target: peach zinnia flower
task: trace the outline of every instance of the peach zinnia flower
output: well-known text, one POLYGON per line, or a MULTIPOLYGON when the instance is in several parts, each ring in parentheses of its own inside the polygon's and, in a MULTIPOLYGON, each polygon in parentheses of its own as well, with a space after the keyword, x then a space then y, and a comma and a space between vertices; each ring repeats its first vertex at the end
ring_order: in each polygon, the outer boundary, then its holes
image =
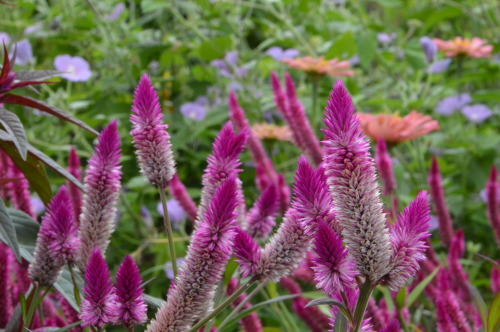
POLYGON ((438 122, 430 117, 414 111, 411 112, 411 113, 403 117, 391 114, 379 114, 375 115, 364 113, 358 113, 360 123, 365 134, 375 141, 376 141, 381 137, 388 143, 394 144, 412 140, 418 137, 423 136, 429 133, 440 129, 438 122))
POLYGON ((487 45, 485 40, 475 37, 471 40, 460 37, 456 37, 455 39, 448 41, 437 39, 433 39, 439 50, 445 52, 445 56, 451 57, 463 54, 470 57, 481 58, 487 58, 491 57, 491 53, 493 49, 493 45, 487 45))
POLYGON ((290 67, 305 71, 309 74, 324 75, 328 75, 336 77, 341 76, 353 76, 355 73, 346 69, 350 69, 350 65, 348 61, 340 61, 337 59, 325 60, 323 56, 315 58, 309 56, 300 58, 288 59, 283 60, 283 62, 290 66, 290 67))
POLYGON ((252 131, 255 136, 260 139, 274 139, 284 141, 293 141, 292 136, 292 132, 288 126, 278 126, 273 124, 265 123, 259 123, 252 126, 252 131))

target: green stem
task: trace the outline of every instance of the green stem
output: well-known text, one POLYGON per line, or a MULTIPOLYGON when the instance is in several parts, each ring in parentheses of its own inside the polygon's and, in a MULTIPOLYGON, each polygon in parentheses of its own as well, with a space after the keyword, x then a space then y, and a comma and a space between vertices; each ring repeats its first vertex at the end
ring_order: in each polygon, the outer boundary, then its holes
POLYGON ((174 273, 174 277, 177 277, 178 273, 174 244, 173 237, 173 233, 168 213, 167 203, 165 190, 163 188, 159 187, 160 196, 162 204, 163 210, 163 216, 164 226, 166 230, 168 239, 168 243, 170 254, 172 264, 172 268, 174 273))
POLYGON ((37 285, 35 285, 35 287, 33 291, 33 296, 31 301, 28 305, 28 312, 25 320, 24 325, 26 328, 30 328, 31 322, 33 318, 35 311, 39 301, 38 300, 41 290, 41 288, 37 285))
POLYGON ((354 319, 353 323, 355 327, 353 332, 359 332, 364 316, 371 294, 373 290, 371 281, 367 278, 362 287, 359 295, 354 314, 354 319))
POLYGON ((244 292, 252 285, 256 282, 256 279, 252 278, 248 282, 241 286, 229 297, 216 308, 208 315, 202 319, 190 329, 190 332, 196 332, 213 318, 221 312, 228 306, 233 302, 244 292))
POLYGON ((78 305, 79 308, 81 304, 81 301, 80 292, 77 284, 75 275, 74 270, 71 264, 68 264, 68 268, 70 273, 74 288, 74 294, 77 305, 78 305))

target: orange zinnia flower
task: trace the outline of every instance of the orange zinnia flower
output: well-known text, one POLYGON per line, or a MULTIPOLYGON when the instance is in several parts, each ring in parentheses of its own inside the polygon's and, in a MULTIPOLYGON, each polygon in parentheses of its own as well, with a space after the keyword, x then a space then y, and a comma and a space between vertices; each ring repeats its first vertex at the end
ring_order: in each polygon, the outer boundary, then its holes
POLYGON ((379 114, 375 115, 364 113, 358 113, 361 126, 365 134, 375 141, 381 137, 388 143, 396 144, 414 139, 440 129, 438 122, 430 117, 414 111, 411 112, 411 113, 403 117, 397 115, 385 114, 379 114))
POLYGON ((433 39, 433 41, 437 46, 440 51, 444 51, 446 56, 451 57, 463 54, 470 57, 481 58, 487 58, 491 57, 491 53, 493 49, 493 45, 486 45, 487 41, 476 37, 471 40, 460 37, 456 37, 455 39, 448 41, 437 39, 433 39))
POLYGON ((292 134, 288 126, 278 126, 273 124, 265 123, 259 123, 253 125, 251 129, 253 133, 257 138, 262 139, 274 139, 284 141, 293 141, 292 134))
POLYGON ((300 58, 288 59, 282 61, 291 67, 302 70, 309 74, 322 75, 328 75, 336 77, 341 76, 353 76, 354 72, 347 70, 351 67, 348 61, 340 61, 337 59, 325 60, 323 56, 315 58, 309 56, 300 58))

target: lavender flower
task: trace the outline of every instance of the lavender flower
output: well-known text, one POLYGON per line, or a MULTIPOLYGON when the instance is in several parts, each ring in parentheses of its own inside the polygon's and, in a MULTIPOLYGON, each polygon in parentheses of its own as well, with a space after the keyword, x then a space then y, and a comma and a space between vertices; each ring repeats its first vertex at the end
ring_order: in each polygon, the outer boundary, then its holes
POLYGON ((105 15, 104 19, 109 22, 111 22, 117 20, 122 14, 125 9, 125 4, 120 2, 121 3, 117 3, 113 8, 112 12, 108 13, 110 14, 105 15))
POLYGON ((2 44, 9 45, 11 40, 9 35, 8 34, 4 32, 0 32, 0 44, 2 44))
POLYGON ((378 139, 377 144, 375 158, 375 162, 378 169, 380 178, 382 179, 383 185, 383 194, 388 195, 392 194, 396 188, 396 182, 393 171, 391 158, 388 152, 386 143, 382 137, 378 139))
POLYGON ((146 313, 147 309, 143 296, 142 279, 140 275, 140 272, 136 264, 130 256, 126 255, 116 274, 116 281, 115 290, 116 294, 117 316, 116 323, 123 325, 128 328, 142 324, 146 321, 147 317, 146 313))
POLYGON ((95 152, 88 161, 87 174, 84 181, 85 194, 83 199, 82 212, 80 216, 80 225, 79 234, 81 241, 80 254, 80 258, 77 264, 80 270, 84 271, 88 260, 94 249, 97 245, 104 253, 109 243, 109 239, 114 229, 115 225, 116 205, 118 198, 121 174, 119 162, 121 153, 119 136, 116 121, 112 121, 101 133, 98 138, 98 142, 95 148, 95 152))
POLYGON ((392 269, 384 278, 385 283, 392 291, 399 291, 408 281, 411 277, 415 276, 420 267, 419 262, 425 259, 426 242, 426 238, 430 236, 428 232, 430 217, 429 197, 425 191, 421 191, 399 217, 397 223, 390 229, 390 237, 393 254, 391 258, 392 269))
POLYGON ((102 327, 107 323, 113 323, 116 319, 118 310, 116 303, 116 296, 114 293, 108 266, 105 261, 98 247, 95 247, 90 256, 85 271, 85 280, 83 300, 81 306, 80 318, 82 321, 82 327, 93 326, 102 327))
MULTIPOLYGON (((186 216, 186 213, 182 207, 176 199, 171 199, 167 201, 167 208, 169 216, 171 222, 177 224, 185 220, 186 216)), ((163 215, 163 207, 161 202, 160 201, 157 205, 157 212, 161 215, 163 215)))
MULTIPOLYGON (((173 269, 172 263, 169 259, 164 265, 164 271, 168 279, 173 280, 175 279, 175 277, 173 269)), ((180 270, 180 268, 185 260, 185 259, 181 257, 182 258, 177 258, 176 261, 178 267, 180 270)))
POLYGON ((58 55, 54 60, 54 67, 61 72, 65 72, 60 76, 66 79, 73 82, 83 82, 87 81, 91 78, 92 74, 88 62, 82 58, 78 56, 72 57, 69 55, 58 55))
POLYGON ((43 218, 42 223, 37 238, 35 250, 33 259, 29 266, 28 273, 30 279, 34 282, 43 287, 49 287, 56 282, 60 274, 65 263, 73 261, 75 256, 77 243, 76 232, 74 228, 72 212, 70 202, 65 188, 63 186, 58 193, 52 198, 48 206, 47 212, 43 218))
POLYGON ((347 249, 342 246, 342 238, 334 231, 330 227, 326 222, 321 221, 318 226, 318 230, 314 241, 315 251, 319 257, 313 258, 314 279, 317 287, 322 290, 331 297, 337 294, 347 288, 354 288, 356 285, 355 280, 356 272, 355 265, 348 253, 347 249))
POLYGON ((377 40, 382 44, 387 45, 393 42, 397 37, 397 33, 393 33, 389 34, 385 33, 378 33, 377 36, 377 40))
POLYGON ((146 206, 142 205, 140 209, 140 214, 144 223, 148 229, 152 229, 154 226, 154 224, 153 219, 149 210, 146 206))
POLYGON ((297 57, 301 54, 300 53, 299 51, 295 49, 287 49, 285 50, 280 47, 275 46, 268 49, 265 53, 270 56, 276 60, 280 61, 297 57))
POLYGON ((433 158, 428 178, 431 196, 434 204, 434 209, 437 215, 439 223, 439 232, 442 240, 445 247, 449 247, 451 240, 453 236, 453 231, 452 220, 450 214, 446 205, 442 183, 441 175, 439 169, 436 157, 433 158))
POLYGON ((452 61, 452 59, 450 58, 446 58, 446 59, 434 62, 429 66, 428 71, 429 72, 433 74, 438 74, 443 72, 447 70, 450 65, 452 61))
POLYGON ((205 118, 207 111, 207 97, 199 97, 193 102, 189 102, 184 104, 180 106, 180 111, 185 117, 197 122, 201 121, 205 118))
POLYGON ((33 212, 36 216, 37 216, 44 212, 45 210, 45 206, 41 199, 39 197, 33 196, 31 197, 30 198, 30 205, 32 206, 33 212))
POLYGON ((493 166, 492 166, 489 178, 486 186, 487 206, 487 215, 493 230, 498 246, 500 248, 500 215, 498 205, 500 185, 498 184, 498 180, 497 169, 493 166))
POLYGON ((468 118, 471 122, 475 123, 479 123, 483 122, 494 114, 493 113, 486 105, 478 104, 474 104, 476 105, 472 105, 464 106, 462 109, 462 114, 468 118))
POLYGON ((136 151, 142 174, 147 177, 149 182, 163 189, 167 187, 169 181, 175 173, 175 166, 172 149, 170 142, 170 137, 167 131, 168 126, 162 123, 163 116, 157 95, 146 73, 141 79, 135 91, 130 121, 132 122, 132 129, 131 133, 136 151))
MULTIPOLYGON (((79 218, 81 213, 82 205, 82 191, 70 181, 67 181, 67 186, 71 201, 74 213, 75 219, 76 224, 79 225, 79 218)), ((79 158, 76 151, 74 147, 71 147, 68 164, 68 172, 81 182, 82 179, 82 172, 79 158)))
POLYGON ((169 182, 169 189, 172 196, 177 200, 184 211, 186 211, 188 217, 191 221, 195 220, 197 213, 197 208, 196 204, 189 195, 186 188, 176 173, 169 182))
POLYGON ((226 52, 224 59, 219 59, 213 60, 210 64, 215 68, 219 69, 219 75, 230 78, 241 78, 245 76, 248 71, 248 69, 246 66, 238 67, 237 62, 238 64, 238 52, 236 51, 226 52))
POLYGON ((211 304, 217 285, 221 278, 225 267, 231 255, 233 239, 235 235, 236 221, 236 215, 235 211, 239 203, 238 196, 238 188, 235 176, 232 176, 218 187, 198 224, 191 238, 191 242, 187 251, 187 257, 175 282, 175 287, 170 289, 167 301, 158 311, 155 318, 148 327, 147 331, 151 332, 170 331, 182 332, 188 330, 197 318, 207 311, 211 304))
POLYGON ((264 239, 269 235, 275 223, 276 212, 279 208, 279 194, 276 185, 270 184, 263 192, 247 215, 247 224, 246 231, 253 237, 259 239, 264 239))
POLYGON ((28 39, 25 39, 15 43, 14 47, 16 48, 16 55, 15 64, 23 66, 30 64, 33 60, 33 52, 31 44, 28 39))
POLYGON ((41 30, 42 30, 43 26, 41 22, 38 22, 25 28, 23 33, 26 35, 34 34, 35 33, 41 30))
POLYGON ((437 46, 432 40, 432 39, 426 36, 425 36, 420 39, 420 43, 423 50, 425 54, 427 62, 429 63, 433 63, 435 56, 437 52, 438 51, 437 46))
POLYGON ((386 226, 386 219, 382 209, 379 188, 376 182, 375 167, 373 160, 369 154, 369 143, 361 130, 358 118, 354 115, 354 106, 350 97, 341 80, 335 84, 326 107, 325 120, 326 127, 324 144, 326 148, 324 163, 333 200, 336 216, 343 228, 342 233, 347 247, 352 255, 360 273, 368 278, 371 282, 376 283, 390 270, 390 259, 392 252, 389 242, 388 230, 386 226))
POLYGON ((454 96, 447 97, 438 102, 435 111, 439 114, 446 116, 452 115, 456 111, 461 109, 472 100, 469 94, 464 93, 454 96))

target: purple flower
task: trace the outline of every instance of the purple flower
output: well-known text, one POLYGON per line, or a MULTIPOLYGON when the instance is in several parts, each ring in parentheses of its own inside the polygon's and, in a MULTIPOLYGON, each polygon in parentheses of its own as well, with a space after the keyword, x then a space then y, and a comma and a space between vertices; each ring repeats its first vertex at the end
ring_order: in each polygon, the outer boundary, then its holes
POLYGON ((348 61, 351 67, 358 65, 360 62, 360 60, 359 55, 356 54, 352 56, 348 61))
MULTIPOLYGON (((179 223, 185 220, 185 219, 187 215, 185 211, 180 204, 176 199, 170 199, 167 203, 167 207, 170 220, 173 223, 179 223)), ((163 207, 161 202, 159 202, 157 206, 157 212, 161 215, 163 215, 163 207)))
POLYGON ((258 265, 261 260, 261 248, 253 239, 248 233, 238 228, 236 231, 236 235, 234 239, 234 253, 237 258, 242 277, 253 276, 259 273, 258 269, 258 265))
MULTIPOLYGON (((81 189, 76 186, 71 182, 67 180, 67 186, 71 201, 74 212, 75 220, 76 224, 79 225, 79 220, 81 212, 82 206, 82 193, 81 189)), ((77 153, 75 148, 71 146, 68 162, 68 172, 74 176, 78 181, 82 181, 82 171, 80 161, 77 153)))
MULTIPOLYGON (((172 263, 169 259, 164 265, 164 271, 168 279, 173 280, 174 280, 175 277, 172 265, 172 263)), ((176 260, 178 268, 180 269, 182 265, 185 260, 184 258, 177 258, 176 260)))
POLYGON ((152 228, 154 225, 153 220, 149 209, 145 206, 144 205, 140 207, 140 213, 141 217, 147 228, 152 228))
POLYGON ((266 54, 279 61, 283 61, 282 60, 294 58, 300 55, 299 51, 295 49, 287 49, 285 50, 280 47, 275 46, 270 48, 266 51, 266 54))
POLYGON ((355 262, 360 273, 368 278, 371 282, 376 283, 390 270, 390 259, 392 252, 389 242, 389 236, 380 196, 380 190, 376 180, 376 175, 374 162, 369 153, 369 143, 361 129, 358 117, 354 113, 355 109, 352 100, 342 82, 338 80, 335 85, 326 106, 324 139, 325 151, 324 166, 332 196, 336 217, 343 229, 342 233, 347 247, 355 262))
POLYGON ((60 76, 66 79, 73 82, 81 82, 88 81, 92 75, 88 62, 82 58, 78 56, 72 57, 69 55, 58 55, 54 60, 54 67, 61 72, 65 72, 60 76))
POLYGON ((121 175, 119 160, 121 155, 119 134, 116 120, 110 123, 101 133, 98 138, 98 142, 95 147, 95 152, 89 160, 84 185, 85 192, 83 200, 82 211, 80 218, 80 226, 79 233, 81 241, 79 267, 81 271, 84 271, 88 260, 94 249, 97 245, 104 253, 109 243, 109 239, 115 227, 116 205, 121 185, 120 183, 121 175))
POLYGON ((452 114, 456 111, 462 108, 472 100, 469 94, 465 93, 458 95, 447 97, 438 102, 435 111, 439 114, 443 115, 448 116, 452 114))
POLYGON ((500 247, 500 216, 498 204, 500 186, 498 182, 498 175, 496 167, 492 166, 489 179, 486 185, 487 205, 487 215, 491 225, 499 247, 500 247))
POLYGON ((126 255, 116 274, 116 283, 115 287, 117 310, 117 318, 115 324, 121 324, 128 328, 142 324, 146 321, 147 317, 146 313, 147 309, 146 305, 144 302, 143 289, 141 285, 142 281, 139 270, 136 264, 130 256, 126 255))
POLYGON ((29 35, 34 33, 42 29, 42 23, 40 22, 37 23, 29 26, 25 28, 24 33, 25 35, 29 35))
POLYGON ((447 59, 439 61, 437 61, 433 63, 429 66, 428 71, 429 72, 433 74, 438 74, 443 72, 447 70, 452 61, 452 59, 451 58, 447 58, 447 59))
POLYGON ((122 14, 125 9, 125 4, 123 3, 118 3, 113 7, 113 11, 110 13, 104 16, 104 19, 107 21, 111 22, 117 20, 122 14))
POLYGON ((132 129, 130 133, 133 137, 133 141, 142 174, 147 177, 150 183, 163 189, 167 187, 169 181, 175 173, 175 165, 172 148, 170 141, 170 136, 167 131, 169 125, 163 124, 163 116, 158 96, 147 74, 143 74, 134 94, 131 119, 132 129))
POLYGON ((108 265, 106 263, 98 247, 96 247, 90 256, 85 271, 85 283, 83 293, 83 300, 82 300, 80 317, 83 327, 92 326, 102 327, 107 323, 113 323, 116 319, 117 314, 116 297, 114 293, 108 265))
POLYGON ((377 36, 377 40, 382 44, 386 45, 392 43, 397 37, 397 33, 393 33, 389 34, 385 33, 378 33, 377 36))
POLYGON ((240 78, 246 75, 249 69, 245 66, 237 67, 238 59, 238 51, 231 51, 225 54, 224 59, 219 59, 213 60, 210 64, 214 67, 219 69, 219 75, 229 78, 240 78))
POLYGON ((169 182, 169 187, 170 193, 175 200, 177 200, 189 219, 189 220, 194 221, 196 218, 197 212, 197 208, 196 204, 190 196, 185 186, 179 178, 176 173, 169 182))
POLYGON ((207 98, 202 96, 197 98, 194 102, 189 102, 184 104, 180 106, 180 111, 185 117, 190 119, 194 121, 201 121, 205 118, 207 111, 207 98))
POLYGON ((462 114, 468 118, 471 122, 476 123, 480 123, 484 121, 493 115, 493 113, 486 105, 480 104, 474 104, 476 105, 472 105, 464 106, 462 109, 462 114))
POLYGON ((432 232, 439 228, 439 221, 437 217, 438 216, 432 215, 430 220, 429 223, 430 224, 429 228, 429 232, 432 232))
POLYGON ((4 32, 0 32, 0 44, 10 45, 8 44, 10 44, 10 40, 11 40, 9 35, 8 34, 4 32))
POLYGON ((37 216, 41 214, 41 213, 45 211, 45 206, 40 198, 35 196, 32 196, 30 199, 31 206, 35 215, 37 216))
POLYGON ((278 190, 275 184, 270 184, 263 192, 247 215, 247 224, 246 231, 255 238, 262 239, 266 238, 270 233, 275 223, 276 212, 279 208, 280 203, 278 190))
POLYGON ((16 49, 16 55, 15 64, 20 65, 22 66, 27 65, 33 61, 33 52, 31 44, 28 39, 24 39, 14 44, 14 46, 16 49))
POLYGON ((438 51, 437 46, 432 40, 432 39, 426 36, 425 36, 420 39, 420 43, 423 50, 427 59, 428 63, 432 63, 437 52, 438 51))

